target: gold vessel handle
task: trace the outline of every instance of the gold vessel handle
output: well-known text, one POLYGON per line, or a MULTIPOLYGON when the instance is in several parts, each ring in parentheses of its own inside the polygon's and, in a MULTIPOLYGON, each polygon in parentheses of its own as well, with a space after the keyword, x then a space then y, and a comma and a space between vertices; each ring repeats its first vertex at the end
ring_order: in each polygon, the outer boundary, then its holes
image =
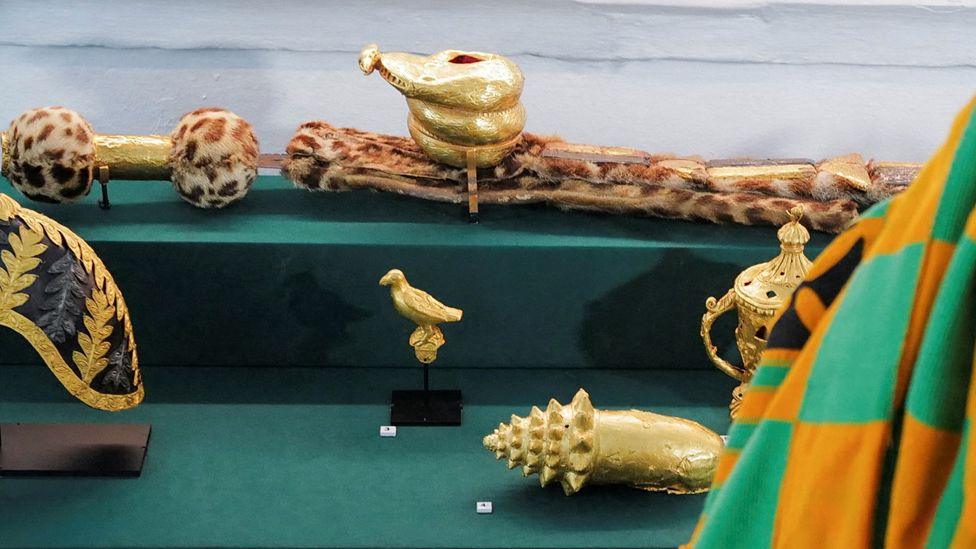
POLYGON ((734 365, 718 356, 718 350, 712 342, 710 332, 714 321, 723 314, 735 308, 735 292, 731 288, 722 298, 717 300, 713 297, 707 297, 706 306, 707 311, 702 318, 700 334, 704 342, 708 357, 719 369, 728 375, 740 381, 747 381, 748 373, 744 368, 734 365))

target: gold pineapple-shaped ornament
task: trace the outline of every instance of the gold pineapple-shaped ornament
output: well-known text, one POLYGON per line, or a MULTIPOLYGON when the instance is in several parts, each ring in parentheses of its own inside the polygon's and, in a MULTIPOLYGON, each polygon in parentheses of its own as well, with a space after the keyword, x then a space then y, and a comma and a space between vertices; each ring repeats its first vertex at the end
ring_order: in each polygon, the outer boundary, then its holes
POLYGON ((569 405, 562 405, 552 398, 545 411, 533 406, 528 417, 512 416, 509 424, 502 423, 483 439, 484 446, 500 460, 505 459, 510 470, 520 466, 523 476, 538 474, 542 486, 558 481, 567 495, 574 494, 587 484, 625 484, 639 489, 675 493, 696 493, 708 490, 723 444, 721 436, 693 421, 636 410, 611 411, 594 409, 587 392, 580 388, 569 405))

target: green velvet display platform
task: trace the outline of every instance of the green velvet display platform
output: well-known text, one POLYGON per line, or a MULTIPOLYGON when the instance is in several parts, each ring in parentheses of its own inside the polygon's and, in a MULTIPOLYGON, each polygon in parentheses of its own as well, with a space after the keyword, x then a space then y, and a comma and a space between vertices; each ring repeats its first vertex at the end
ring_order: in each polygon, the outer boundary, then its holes
POLYGON ((152 422, 153 434, 141 479, 0 479, 0 547, 211 547, 671 547, 687 540, 705 497, 648 493, 621 487, 589 487, 569 498, 556 486, 540 489, 537 477, 523 478, 481 447, 481 437, 513 412, 526 413, 531 404, 544 404, 551 395, 567 401, 579 386, 587 387, 598 405, 611 408, 640 406, 660 412, 691 417, 722 433, 727 425, 725 400, 732 385, 717 372, 555 369, 520 371, 453 368, 440 372, 444 382, 465 387, 466 403, 462 427, 400 427, 396 438, 379 438, 379 426, 388 422, 388 391, 411 381, 415 372, 401 369, 187 368, 147 368, 148 401, 132 411, 112 414, 91 410, 69 399, 42 366, 3 368, 0 418, 21 421, 97 421, 152 422), (494 503, 493 515, 476 515, 475 503, 486 499, 494 503))
MULTIPOLYGON (((94 411, 71 399, 18 335, 0 329, 0 421, 151 422, 154 430, 141 479, 0 479, 0 547, 141 547, 204 546, 239 547, 672 547, 688 539, 705 496, 674 496, 615 487, 587 487, 571 498, 508 469, 481 446, 481 437, 500 422, 554 397, 567 402, 578 387, 586 387, 598 408, 640 408, 691 418, 724 434, 731 381, 708 364, 697 333, 706 296, 721 296, 741 269, 777 253, 775 230, 569 213, 540 208, 484 207, 480 226, 469 226, 461 207, 369 193, 311 194, 290 188, 280 177, 262 177, 244 202, 222 212, 199 211, 181 202, 166 183, 113 183, 111 211, 98 210, 94 197, 72 207, 26 204, 62 222, 89 241, 114 274, 131 310, 148 394, 143 406, 117 414, 94 411), (411 327, 392 311, 387 290, 376 283, 391 266, 401 267, 416 285, 465 310, 464 322, 444 327, 447 341, 431 374, 432 388, 460 388, 466 397, 462 427, 401 427, 397 438, 379 438, 378 427, 388 422, 390 390, 420 385, 420 372, 406 343, 411 327), (493 501, 493 515, 475 514, 476 501, 493 501)), ((716 338, 731 356, 732 316, 716 326, 716 338)), ((830 237, 816 234, 807 254, 812 258, 830 237)))

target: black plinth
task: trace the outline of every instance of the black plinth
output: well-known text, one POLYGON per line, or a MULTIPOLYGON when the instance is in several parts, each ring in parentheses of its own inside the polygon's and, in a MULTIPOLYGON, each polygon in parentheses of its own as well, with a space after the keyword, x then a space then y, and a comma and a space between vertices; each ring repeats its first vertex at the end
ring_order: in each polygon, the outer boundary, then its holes
POLYGON ((147 424, 53 424, 31 423, 0 423, 0 476, 84 476, 137 477, 141 474, 150 436, 151 426, 147 424))
POLYGON ((391 415, 391 424, 397 426, 443 426, 460 425, 462 421, 462 395, 460 390, 394 390, 392 394, 391 415))

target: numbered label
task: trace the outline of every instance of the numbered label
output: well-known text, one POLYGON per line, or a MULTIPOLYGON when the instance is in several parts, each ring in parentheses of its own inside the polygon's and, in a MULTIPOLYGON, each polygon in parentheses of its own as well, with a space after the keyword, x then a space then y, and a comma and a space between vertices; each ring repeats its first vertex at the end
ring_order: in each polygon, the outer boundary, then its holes
POLYGON ((383 425, 385 426, 380 426, 379 433, 380 437, 397 437, 397 426, 383 425))
POLYGON ((476 512, 479 514, 489 514, 493 513, 493 506, 492 502, 488 501, 480 501, 476 503, 476 512))

